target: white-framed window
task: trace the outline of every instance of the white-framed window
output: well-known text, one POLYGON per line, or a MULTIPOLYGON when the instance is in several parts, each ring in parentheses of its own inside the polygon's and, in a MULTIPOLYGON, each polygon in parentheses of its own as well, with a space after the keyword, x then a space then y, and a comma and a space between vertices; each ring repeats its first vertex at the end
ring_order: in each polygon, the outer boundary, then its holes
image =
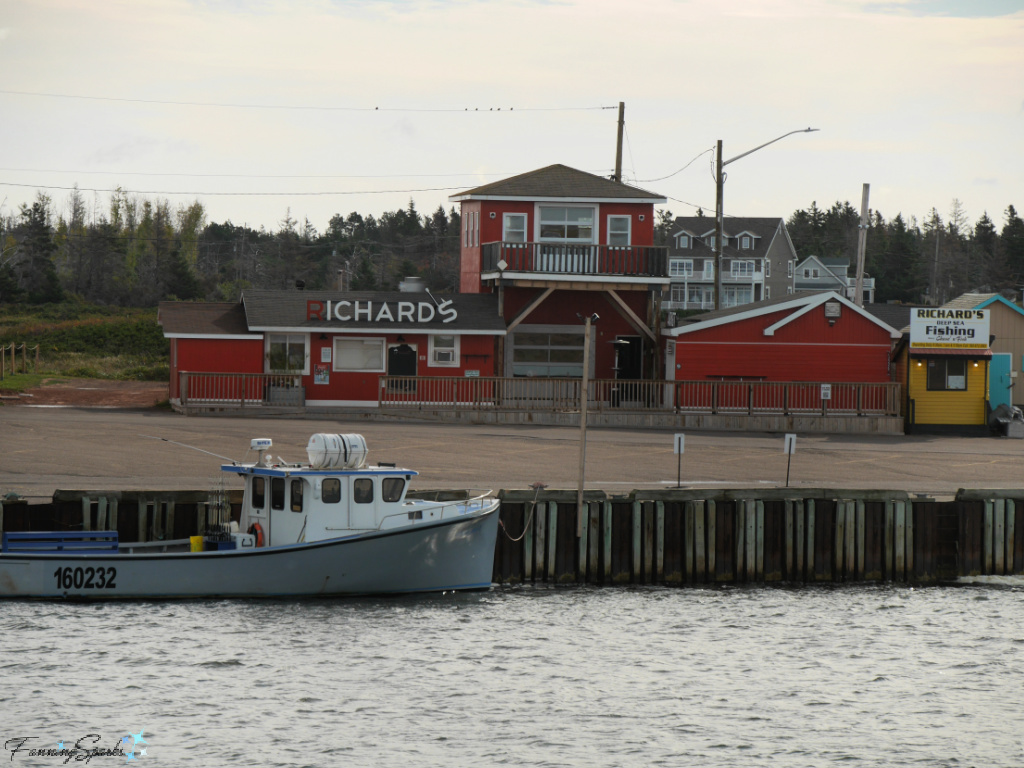
POLYGON ((686 259, 674 258, 669 260, 669 277, 676 277, 692 278, 693 274, 693 259, 686 259))
POLYGON ((473 226, 471 234, 471 245, 475 247, 479 245, 479 212, 473 212, 473 226))
POLYGON ((820 274, 819 269, 815 268, 814 267, 811 271, 811 277, 815 279, 819 278, 820 274))
POLYGON ((713 306, 714 294, 713 288, 709 286, 690 286, 687 295, 687 308, 710 308, 713 306))
POLYGON ((469 234, 472 214, 467 211, 463 218, 463 247, 469 247, 469 234))
POLYGON ((703 264, 703 280, 713 280, 715 276, 714 260, 710 259, 706 259, 703 264))
POLYGON ((676 243, 677 248, 683 249, 687 249, 691 248, 690 239, 688 235, 683 234, 678 236, 676 243))
POLYGON ((715 249, 716 236, 712 235, 706 238, 705 242, 710 248, 715 249))
POLYGON ((770 299, 771 297, 771 289, 769 285, 765 285, 764 288, 764 299, 770 299))
POLYGON ((803 278, 810 278, 810 268, 804 268, 803 271, 803 278))
POLYGON ((308 375, 309 371, 308 351, 308 334, 293 334, 271 333, 266 335, 266 350, 267 372, 303 375, 308 375))
POLYGON ((787 286, 787 294, 792 294, 794 293, 794 289, 793 286, 787 286))
POLYGON ((744 235, 740 239, 739 249, 746 250, 752 248, 752 237, 744 235))
POLYGON ((383 338, 366 338, 334 337, 334 348, 333 371, 340 371, 385 372, 385 343, 383 338))
POLYGON ((614 246, 626 246, 630 245, 631 239, 631 217, 623 215, 609 215, 607 219, 608 231, 608 236, 607 244, 614 246))
POLYGON ((589 243, 594 242, 594 230, 595 212, 593 207, 539 206, 539 239, 544 242, 589 243))
POLYGON ((503 226, 502 241, 507 242, 523 243, 527 241, 526 235, 527 219, 527 215, 520 213, 505 213, 503 216, 503 226))
POLYGON ((792 278, 794 274, 794 260, 787 260, 787 277, 792 278))
POLYGON ((733 260, 731 264, 731 274, 733 278, 742 277, 753 277, 755 270, 754 266, 754 261, 748 260, 741 261, 737 260, 733 260))
POLYGON ((460 337, 455 335, 442 335, 436 334, 429 337, 429 345, 430 365, 440 367, 457 367, 460 363, 460 337))
POLYGON ((686 286, 683 284, 672 284, 670 288, 670 301, 677 303, 684 303, 686 300, 686 286))
POLYGON ((751 286, 725 286, 723 289, 723 308, 743 305, 753 302, 753 295, 751 286))
POLYGON ((764 259, 764 274, 765 278, 769 278, 771 275, 771 263, 770 259, 764 259))

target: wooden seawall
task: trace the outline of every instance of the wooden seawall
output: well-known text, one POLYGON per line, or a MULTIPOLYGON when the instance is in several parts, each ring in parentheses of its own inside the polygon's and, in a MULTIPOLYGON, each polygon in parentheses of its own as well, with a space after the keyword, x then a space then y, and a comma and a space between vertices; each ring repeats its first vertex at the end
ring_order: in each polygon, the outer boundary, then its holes
POLYGON ((785 583, 901 582, 920 585, 954 580, 962 576, 1024 573, 1024 491, 961 491, 953 502, 909 497, 901 492, 757 489, 722 491, 638 491, 622 496, 586 493, 584 517, 578 530, 575 491, 542 493, 535 502, 533 492, 503 493, 502 525, 496 552, 494 580, 499 583, 657 584, 662 585, 785 583))
MULTIPOLYGON (((930 584, 953 581, 963 576, 1024 574, 1024 490, 960 490, 953 501, 939 501, 888 491, 781 489, 719 490, 670 489, 611 495, 587 491, 583 519, 577 522, 576 491, 502 491, 501 528, 496 546, 493 580, 500 584, 534 583, 612 585, 649 584, 658 585, 887 582, 930 584)), ((236 491, 223 494, 200 491, 57 491, 51 503, 30 505, 23 501, 0 501, 0 530, 118 530, 122 541, 155 542, 201 534, 209 524, 238 517, 242 494, 236 491)))

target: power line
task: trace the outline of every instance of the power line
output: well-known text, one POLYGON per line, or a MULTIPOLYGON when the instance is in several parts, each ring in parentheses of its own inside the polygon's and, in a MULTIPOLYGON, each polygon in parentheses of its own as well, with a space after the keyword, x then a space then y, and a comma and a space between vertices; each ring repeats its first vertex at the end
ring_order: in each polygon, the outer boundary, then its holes
MULTIPOLYGON (((107 175, 200 178, 259 178, 282 179, 375 179, 398 178, 446 178, 490 176, 509 177, 523 172, 519 171, 511 173, 493 172, 489 173, 469 172, 441 174, 416 174, 412 173, 392 174, 236 174, 155 172, 87 170, 40 169, 26 168, 0 168, 1 172, 47 173, 56 174, 107 175)), ((605 173, 607 169, 601 169, 596 171, 589 171, 597 175, 605 173)))
POLYGON ((183 192, 151 190, 111 189, 86 187, 31 184, 22 184, 10 182, 0 182, 0 186, 68 191, 74 190, 103 193, 114 193, 118 192, 130 194, 180 196, 247 196, 251 197, 268 196, 301 196, 305 197, 320 196, 342 196, 366 194, 384 194, 464 190, 463 186, 451 187, 440 187, 404 189, 331 191, 262 192, 221 192, 187 191, 183 192))
POLYGON ((707 153, 713 151, 712 147, 701 152, 685 165, 681 168, 673 173, 663 177, 652 179, 640 180, 636 183, 648 183, 662 181, 677 175, 686 169, 702 156, 707 153))
POLYGON ((566 107, 506 107, 421 108, 399 107, 362 107, 338 106, 259 104, 142 99, 44 92, 37 92, 0 89, 0 94, 46 98, 70 99, 124 103, 152 104, 157 105, 210 107, 244 109, 301 110, 349 112, 435 112, 442 113, 475 112, 554 112, 608 110, 618 108, 614 106, 566 107))

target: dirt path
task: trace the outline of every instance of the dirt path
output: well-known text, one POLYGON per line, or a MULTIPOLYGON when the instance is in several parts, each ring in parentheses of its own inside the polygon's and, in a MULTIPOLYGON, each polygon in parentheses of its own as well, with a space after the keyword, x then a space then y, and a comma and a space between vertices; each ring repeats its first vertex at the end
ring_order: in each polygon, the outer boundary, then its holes
POLYGON ((17 393, 4 390, 1 382, 0 387, 3 397, 0 401, 3 405, 33 405, 87 407, 141 408, 150 407, 168 399, 168 384, 159 382, 141 382, 54 378, 44 380, 42 386, 17 393))

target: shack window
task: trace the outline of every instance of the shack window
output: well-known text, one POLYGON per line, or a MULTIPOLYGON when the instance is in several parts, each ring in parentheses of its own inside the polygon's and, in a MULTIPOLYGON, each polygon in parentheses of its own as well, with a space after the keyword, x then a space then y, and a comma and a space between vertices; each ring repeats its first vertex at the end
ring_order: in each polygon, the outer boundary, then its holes
POLYGON ((400 500, 405 482, 403 478, 390 477, 382 479, 382 500, 385 502, 396 502, 400 500))
POLYGON ((303 512, 303 480, 296 478, 291 480, 290 509, 294 512, 303 512))
POLYGON ((252 509, 261 510, 265 508, 266 500, 266 491, 265 478, 261 477, 253 477, 252 509))
POLYGON ((374 499, 373 488, 373 483, 372 479, 366 478, 355 479, 353 486, 353 500, 357 503, 372 503, 374 499))
POLYGON ((274 510, 283 510, 285 503, 285 483, 284 478, 271 478, 271 508, 274 510))
POLYGON ((927 361, 927 391, 963 391, 967 389, 966 377, 967 373, 967 363, 966 359, 946 358, 934 358, 927 361))
POLYGON ((341 499, 341 483, 339 479, 335 478, 328 478, 323 480, 322 487, 322 501, 325 503, 338 503, 341 499))

